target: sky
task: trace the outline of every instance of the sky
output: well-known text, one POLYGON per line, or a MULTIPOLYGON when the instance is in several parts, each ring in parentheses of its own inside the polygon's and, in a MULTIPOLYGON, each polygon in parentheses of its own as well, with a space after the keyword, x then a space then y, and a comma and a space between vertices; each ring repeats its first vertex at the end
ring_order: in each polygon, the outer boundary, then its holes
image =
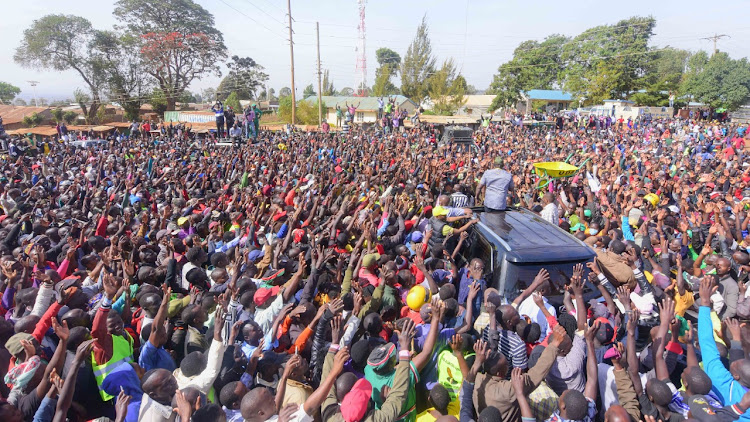
MULTIPOLYGON (((747 57, 750 43, 750 24, 747 20, 748 0, 725 0, 713 8, 711 3, 693 0, 631 0, 624 2, 581 0, 554 1, 506 0, 370 0, 366 5, 366 47, 368 85, 373 84, 376 66, 375 50, 381 47, 391 48, 403 56, 423 16, 427 18, 433 51, 439 62, 452 57, 469 84, 481 90, 488 87, 499 65, 509 60, 515 47, 524 40, 533 39, 540 40, 553 33, 574 36, 593 26, 614 23, 632 16, 654 16, 657 21, 652 44, 659 47, 672 46, 695 51, 713 49, 713 43, 702 38, 718 33, 732 36, 719 41, 719 49, 734 58, 747 57)), ((298 97, 309 83, 313 83, 317 91, 315 22, 320 21, 321 67, 329 70, 336 89, 355 86, 359 15, 357 0, 291 0, 294 34, 295 83, 298 97)), ((28 81, 38 81, 36 95, 50 100, 72 98, 73 89, 85 86, 77 73, 26 69, 13 62, 13 55, 26 29, 38 18, 52 13, 73 14, 85 17, 98 29, 111 29, 117 23, 112 14, 115 0, 35 0, 4 3, 0 29, 4 39, 0 46, 0 80, 21 87, 21 98, 33 100, 34 92, 28 81)), ((286 11, 286 0, 194 0, 214 16, 217 28, 223 33, 229 56, 251 57, 265 68, 269 76, 268 86, 276 90, 290 86, 290 60, 286 11)), ((221 78, 215 75, 208 75, 190 85, 193 92, 217 86, 221 78)))

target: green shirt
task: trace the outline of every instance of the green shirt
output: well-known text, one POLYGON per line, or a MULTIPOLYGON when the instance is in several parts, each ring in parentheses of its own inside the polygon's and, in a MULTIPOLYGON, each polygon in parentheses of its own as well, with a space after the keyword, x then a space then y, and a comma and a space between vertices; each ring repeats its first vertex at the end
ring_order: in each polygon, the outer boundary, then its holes
MULTIPOLYGON (((376 373, 369 365, 365 367, 365 378, 372 384, 372 400, 375 404, 375 409, 380 409, 384 402, 381 392, 384 386, 392 387, 394 382, 395 368, 389 372, 384 374, 376 373)), ((405 403, 404 403, 400 417, 396 422, 415 422, 417 413, 416 410, 416 386, 419 381, 418 371, 414 363, 409 361, 409 382, 410 386, 405 403)))

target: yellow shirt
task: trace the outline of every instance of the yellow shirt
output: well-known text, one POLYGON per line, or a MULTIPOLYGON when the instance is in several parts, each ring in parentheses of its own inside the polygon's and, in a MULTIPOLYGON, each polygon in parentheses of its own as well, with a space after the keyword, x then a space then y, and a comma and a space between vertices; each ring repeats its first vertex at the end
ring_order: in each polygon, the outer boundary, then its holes
MULTIPOLYGON (((430 413, 436 408, 432 407, 418 414, 416 421, 419 422, 433 422, 437 419, 430 413)), ((448 414, 454 416, 458 418, 460 410, 460 404, 458 400, 454 400, 449 404, 448 409, 448 414)))
POLYGON ((683 317, 685 313, 695 302, 693 293, 686 290, 684 295, 680 295, 675 287, 675 311, 676 315, 683 317))

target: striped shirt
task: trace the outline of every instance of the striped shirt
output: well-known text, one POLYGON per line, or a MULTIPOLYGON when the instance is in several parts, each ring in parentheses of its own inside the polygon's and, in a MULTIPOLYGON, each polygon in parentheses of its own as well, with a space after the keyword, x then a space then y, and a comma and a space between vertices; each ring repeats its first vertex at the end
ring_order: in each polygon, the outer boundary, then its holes
POLYGON ((501 353, 506 358, 513 368, 517 368, 526 369, 528 361, 525 342, 515 332, 508 330, 500 329, 491 333, 488 326, 482 332, 483 339, 491 344, 497 343, 497 351, 501 353))
POLYGON ((469 200, 468 196, 460 192, 456 192, 451 195, 451 204, 450 202, 451 207, 460 208, 464 208, 469 206, 469 200))

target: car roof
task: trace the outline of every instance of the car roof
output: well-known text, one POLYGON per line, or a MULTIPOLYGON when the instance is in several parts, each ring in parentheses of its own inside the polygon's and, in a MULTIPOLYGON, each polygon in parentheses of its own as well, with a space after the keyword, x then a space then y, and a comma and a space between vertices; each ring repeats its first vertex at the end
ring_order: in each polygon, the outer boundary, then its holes
POLYGON ((502 212, 479 212, 480 226, 489 238, 505 250, 505 260, 516 263, 532 263, 589 260, 595 256, 595 251, 575 237, 556 226, 544 220, 536 214, 524 209, 510 209, 502 212))

